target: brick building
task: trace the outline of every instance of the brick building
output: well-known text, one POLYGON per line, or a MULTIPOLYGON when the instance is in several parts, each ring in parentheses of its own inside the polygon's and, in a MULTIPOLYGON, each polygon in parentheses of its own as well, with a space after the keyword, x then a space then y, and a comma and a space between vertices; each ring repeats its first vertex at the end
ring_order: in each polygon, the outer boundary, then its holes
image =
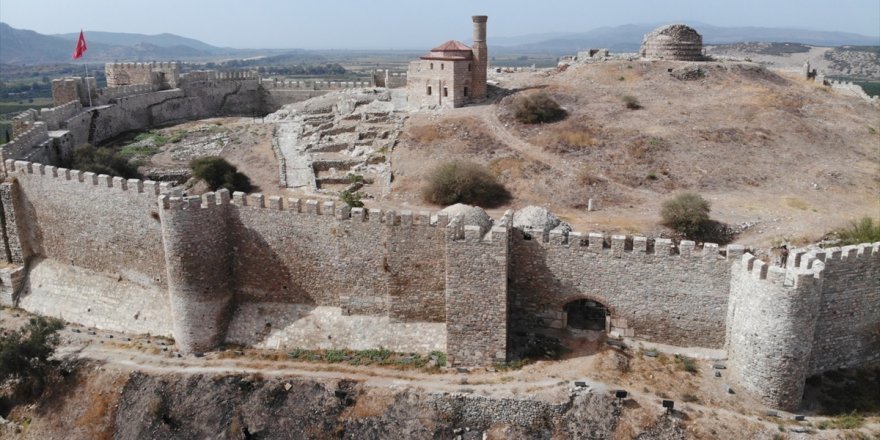
POLYGON ((486 16, 473 16, 474 32, 474 46, 470 47, 459 41, 452 40, 432 49, 430 53, 410 63, 407 76, 408 101, 417 107, 459 107, 469 103, 486 99, 486 79, 488 64, 488 58, 486 42, 486 16))

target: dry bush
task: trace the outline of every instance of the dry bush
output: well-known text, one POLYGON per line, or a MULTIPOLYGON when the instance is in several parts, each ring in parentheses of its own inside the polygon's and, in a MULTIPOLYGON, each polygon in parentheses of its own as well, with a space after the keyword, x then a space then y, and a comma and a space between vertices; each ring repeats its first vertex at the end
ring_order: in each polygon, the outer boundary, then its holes
POLYGON ((668 144, 662 139, 654 137, 647 137, 639 136, 626 143, 625 149, 630 159, 636 162, 643 162, 652 161, 655 154, 664 151, 668 149, 668 144))
POLYGON ((575 118, 573 117, 554 125, 551 129, 543 129, 530 139, 530 142, 541 147, 547 151, 559 154, 579 152, 588 149, 596 148, 601 146, 600 138, 601 132, 601 128, 592 121, 584 117, 575 118))
POLYGON ((537 92, 518 97, 512 102, 512 109, 516 120, 522 123, 530 124, 554 122, 562 119, 566 116, 566 112, 554 99, 544 92, 537 92))
POLYGON ((626 107, 631 110, 637 110, 643 108, 636 97, 631 95, 626 95, 620 98, 624 103, 626 107))
POLYGON ((477 164, 460 161, 453 161, 441 165, 434 169, 428 176, 428 180, 423 188, 422 194, 425 201, 437 205, 451 205, 457 203, 462 203, 487 207, 495 207, 507 203, 512 196, 503 185, 485 168, 477 164))
POLYGON ((584 130, 561 128, 544 132, 535 140, 536 144, 542 145, 545 150, 553 153, 560 154, 582 151, 582 150, 598 146, 599 142, 590 131, 584 130))
POLYGON ((577 176, 577 180, 579 184, 586 186, 591 186, 601 183, 605 180, 601 177, 600 177, 593 167, 589 166, 585 166, 578 171, 577 176))

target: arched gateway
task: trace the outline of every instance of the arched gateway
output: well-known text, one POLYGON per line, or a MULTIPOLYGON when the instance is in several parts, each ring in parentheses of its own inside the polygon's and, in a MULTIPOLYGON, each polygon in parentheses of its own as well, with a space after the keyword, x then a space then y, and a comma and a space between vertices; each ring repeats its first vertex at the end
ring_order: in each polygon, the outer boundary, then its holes
POLYGON ((566 318, 566 327, 571 330, 609 331, 610 323, 610 313, 608 307, 594 300, 582 298, 571 301, 564 305, 564 310, 566 318))

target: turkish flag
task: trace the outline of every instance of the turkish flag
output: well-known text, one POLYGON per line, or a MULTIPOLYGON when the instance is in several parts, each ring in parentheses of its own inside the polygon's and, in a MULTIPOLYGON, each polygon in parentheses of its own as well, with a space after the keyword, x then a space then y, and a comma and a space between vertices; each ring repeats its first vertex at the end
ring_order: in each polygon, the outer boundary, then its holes
POLYGON ((81 30, 77 43, 75 50, 72 56, 74 60, 82 57, 87 49, 87 47, 83 32, 82 30, 81 30))

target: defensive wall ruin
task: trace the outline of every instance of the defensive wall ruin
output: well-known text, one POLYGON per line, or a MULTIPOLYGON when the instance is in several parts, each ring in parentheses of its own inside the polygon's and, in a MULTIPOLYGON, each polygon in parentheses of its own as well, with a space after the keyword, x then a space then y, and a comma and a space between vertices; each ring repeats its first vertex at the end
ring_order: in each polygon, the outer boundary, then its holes
MULTIPOLYGON (((199 353, 225 342, 264 348, 384 348, 404 352, 446 351, 453 365, 486 365, 510 359, 518 354, 517 335, 566 329, 570 324, 566 306, 587 299, 608 308, 605 331, 617 335, 673 345, 726 349, 734 384, 771 406, 792 409, 801 399, 805 377, 825 371, 880 362, 880 243, 812 251, 793 251, 787 268, 768 267, 738 246, 697 245, 692 242, 516 228, 507 214, 488 228, 465 224, 462 218, 438 214, 352 209, 335 203, 221 192, 186 198, 170 185, 52 167, 79 143, 100 143, 121 133, 176 121, 222 115, 248 115, 339 89, 363 86, 354 82, 282 81, 260 78, 249 72, 177 72, 175 63, 111 65, 115 87, 97 89, 92 78, 53 81, 54 108, 22 113, 14 122, 15 139, 2 147, 4 183, 0 184, 0 221, 6 266, 0 269, 0 303, 102 329, 172 336, 183 351, 199 353)), ((385 73, 386 84, 405 84, 406 76, 385 73)))
POLYGON ((794 250, 786 268, 768 267, 735 244, 727 247, 636 237, 513 228, 509 213, 488 228, 465 224, 460 216, 353 208, 334 203, 218 191, 197 197, 183 197, 168 184, 99 175, 23 161, 7 160, 0 198, 6 267, 0 271, 2 304, 101 328, 172 336, 184 352, 206 351, 224 342, 269 348, 386 348, 399 351, 445 350, 454 365, 485 365, 511 358, 513 335, 566 326, 565 305, 582 298, 599 302, 609 309, 608 331, 635 338, 668 344, 728 349, 734 384, 771 406, 791 408, 798 404, 806 376, 838 368, 880 362, 880 243, 807 252, 794 250))
POLYGON ((298 81, 261 78, 253 71, 192 71, 181 75, 179 65, 173 62, 151 63, 109 63, 105 66, 108 88, 98 88, 94 77, 53 79, 52 90, 55 107, 23 112, 13 119, 13 140, 0 149, 2 159, 26 160, 44 163, 56 163, 56 159, 68 157, 73 147, 86 143, 96 145, 128 131, 144 130, 154 126, 186 120, 229 115, 261 115, 272 112, 287 104, 303 101, 338 89, 372 87, 369 81, 340 81, 318 80, 298 81))

